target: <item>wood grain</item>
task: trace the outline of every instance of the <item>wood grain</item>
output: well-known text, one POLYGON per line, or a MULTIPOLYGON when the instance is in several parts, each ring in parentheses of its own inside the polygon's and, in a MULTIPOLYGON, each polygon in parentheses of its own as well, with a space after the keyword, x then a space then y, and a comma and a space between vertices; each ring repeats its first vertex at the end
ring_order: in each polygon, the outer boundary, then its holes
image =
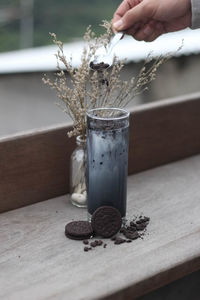
POLYGON ((170 162, 178 160, 195 154, 200 153, 200 93, 191 95, 187 95, 180 97, 165 100, 140 106, 133 111, 131 115, 130 129, 129 174, 131 174, 170 162))
MULTIPOLYGON (((0 212, 9 210, 64 194, 69 193, 69 159, 75 144, 74 139, 68 139, 66 132, 71 128, 61 125, 54 128, 41 129, 31 132, 0 139, 0 212)), ((200 153, 200 92, 198 94, 160 101, 137 107, 132 111, 130 119, 130 136, 129 159, 129 174, 133 174, 157 166, 199 153, 200 153)))
POLYGON ((200 167, 200 155, 150 170, 129 177, 128 184, 128 220, 134 215, 142 213, 151 217, 147 233, 143 239, 136 240, 129 244, 124 244, 117 246, 110 240, 104 240, 107 244, 107 248, 99 247, 87 253, 83 251, 83 242, 66 239, 64 233, 65 224, 73 219, 86 219, 86 210, 73 207, 65 196, 53 199, 1 214, 0 221, 0 299, 13 300, 95 300, 99 299, 110 300, 132 300, 152 290, 169 283, 190 273, 200 269, 200 202, 199 189, 200 167))
POLYGON ((70 156, 75 146, 75 140, 67 138, 67 126, 57 127, 57 128, 42 130, 38 130, 38 132, 26 133, 19 136, 3 139, 0 143, 0 212, 13 209, 51 198, 68 192, 69 186, 69 162, 70 156))

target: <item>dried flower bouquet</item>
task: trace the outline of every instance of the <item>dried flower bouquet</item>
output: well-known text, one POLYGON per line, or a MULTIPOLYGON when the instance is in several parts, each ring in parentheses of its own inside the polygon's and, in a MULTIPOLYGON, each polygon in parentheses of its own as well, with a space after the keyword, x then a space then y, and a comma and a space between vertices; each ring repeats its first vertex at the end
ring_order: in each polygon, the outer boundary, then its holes
POLYGON ((119 61, 116 56, 110 69, 91 70, 90 65, 91 60, 95 57, 96 51, 103 45, 106 49, 113 35, 110 22, 104 20, 102 25, 105 29, 105 33, 97 37, 91 29, 91 26, 88 27, 84 36, 84 40, 86 44, 83 50, 80 66, 75 70, 72 66, 72 56, 69 62, 65 56, 62 42, 57 40, 56 34, 50 33, 53 39, 53 42, 59 47, 56 55, 57 61, 57 72, 53 81, 45 75, 43 79, 43 82, 56 90, 58 98, 62 101, 58 105, 70 116, 73 121, 73 130, 67 133, 69 137, 78 135, 85 136, 86 130, 86 111, 92 108, 107 107, 125 107, 137 95, 143 92, 151 81, 155 79, 157 70, 160 65, 169 59, 170 55, 165 56, 161 56, 154 60, 149 55, 147 58, 137 77, 133 77, 128 81, 121 80, 120 73, 124 65, 124 61, 119 61), (62 65, 64 65, 64 71, 62 65))

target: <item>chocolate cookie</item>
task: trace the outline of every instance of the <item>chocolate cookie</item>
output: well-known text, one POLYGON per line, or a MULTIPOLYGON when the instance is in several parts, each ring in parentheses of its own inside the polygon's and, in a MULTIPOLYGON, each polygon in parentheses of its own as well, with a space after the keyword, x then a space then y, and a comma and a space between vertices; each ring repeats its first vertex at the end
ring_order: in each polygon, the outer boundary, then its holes
POLYGON ((91 224, 87 221, 73 221, 69 223, 65 226, 65 233, 66 237, 67 237, 71 239, 80 240, 84 240, 90 238, 93 234, 93 230, 91 224))
POLYGON ((92 227, 95 233, 103 237, 108 238, 116 234, 120 229, 122 224, 122 220, 120 212, 115 208, 110 206, 103 206, 101 207, 100 207, 93 213, 91 221, 92 227))
POLYGON ((94 70, 100 70, 107 69, 109 66, 109 64, 102 62, 98 63, 90 62, 90 68, 94 70))

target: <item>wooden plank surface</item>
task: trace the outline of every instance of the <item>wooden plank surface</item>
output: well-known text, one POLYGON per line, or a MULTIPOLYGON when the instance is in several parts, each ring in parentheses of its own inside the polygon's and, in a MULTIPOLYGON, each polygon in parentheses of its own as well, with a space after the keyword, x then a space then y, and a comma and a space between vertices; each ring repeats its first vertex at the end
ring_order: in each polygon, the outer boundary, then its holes
POLYGON ((136 240, 129 244, 115 245, 108 239, 106 249, 99 247, 89 252, 84 252, 82 242, 67 239, 64 235, 64 225, 73 219, 86 219, 86 210, 73 207, 65 196, 53 199, 1 214, 0 221, 0 299, 13 300, 66 300, 94 300, 98 299, 115 300, 132 300, 139 296, 184 276, 200 268, 200 198, 199 189, 200 167, 200 155, 150 170, 129 177, 128 184, 128 218, 136 214, 142 213, 151 217, 147 235, 142 239, 136 240))
POLYGON ((0 141, 0 212, 6 211, 58 196, 67 193, 69 190, 69 164, 70 156, 75 146, 75 139, 68 139, 67 132, 68 127, 63 125, 53 128, 43 129, 26 133, 19 134, 13 137, 5 138, 0 141))
POLYGON ((195 154, 200 153, 200 93, 191 95, 187 95, 160 101, 136 107, 131 116, 130 128, 131 132, 130 136, 129 163, 129 173, 132 174, 157 166, 184 158, 195 154))
MULTIPOLYGON (((41 129, 34 131, 0 139, 0 212, 9 210, 64 194, 69 192, 69 159, 75 144, 74 139, 68 139, 67 134, 68 126, 61 125, 54 128, 41 129)), ((193 95, 160 101, 137 107, 132 111, 130 121, 129 173, 132 174, 163 164, 196 154, 200 152, 200 93, 193 95)))

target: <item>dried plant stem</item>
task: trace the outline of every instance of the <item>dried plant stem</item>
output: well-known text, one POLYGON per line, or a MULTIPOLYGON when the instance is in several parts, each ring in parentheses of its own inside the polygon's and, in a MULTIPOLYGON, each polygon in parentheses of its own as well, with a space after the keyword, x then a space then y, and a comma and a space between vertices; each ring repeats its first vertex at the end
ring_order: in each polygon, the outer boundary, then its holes
POLYGON ((54 43, 58 46, 58 50, 56 54, 57 62, 57 72, 54 80, 50 80, 45 74, 42 81, 56 91, 57 95, 61 102, 56 104, 73 120, 73 130, 68 133, 68 137, 80 135, 85 136, 86 132, 86 112, 88 109, 102 107, 124 107, 138 95, 145 91, 147 88, 148 84, 156 78, 156 73, 158 68, 171 57, 171 55, 161 56, 154 60, 149 55, 136 78, 132 77, 129 81, 125 81, 121 80, 120 75, 125 63, 124 61, 119 62, 115 56, 112 67, 111 68, 98 71, 91 71, 89 65, 91 60, 95 55, 97 49, 103 45, 106 49, 112 36, 111 22, 103 21, 102 26, 106 29, 105 33, 97 37, 91 29, 91 26, 88 27, 84 36, 84 40, 87 45, 83 50, 80 66, 75 70, 72 66, 72 56, 68 62, 64 54, 63 43, 57 40, 55 33, 50 34, 54 43), (63 64, 65 72, 61 66, 63 64))

